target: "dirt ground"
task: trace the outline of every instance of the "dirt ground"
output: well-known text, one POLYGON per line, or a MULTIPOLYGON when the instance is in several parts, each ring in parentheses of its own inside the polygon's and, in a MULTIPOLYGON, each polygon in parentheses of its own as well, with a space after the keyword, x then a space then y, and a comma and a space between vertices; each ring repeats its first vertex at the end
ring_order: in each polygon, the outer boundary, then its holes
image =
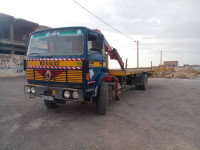
POLYGON ((158 78, 169 78, 167 79, 172 78, 187 79, 191 79, 196 78, 199 74, 200 76, 200 71, 197 71, 198 69, 195 70, 194 68, 186 67, 176 67, 164 66, 162 67, 155 67, 153 70, 155 71, 152 77, 156 78, 160 77, 158 78))
POLYGON ((172 73, 174 77, 174 78, 189 79, 195 78, 199 73, 200 75, 200 72, 193 70, 187 67, 176 67, 174 72, 172 72, 172 73))
POLYGON ((29 99, 27 95, 23 94, 23 86, 26 82, 24 78, 0 78, 0 150, 38 150, 42 149, 55 150, 90 150, 132 150, 130 149, 138 150, 200 150, 200 78, 192 79, 158 79, 154 78, 149 80, 149 88, 145 91, 139 91, 134 89, 130 89, 122 92, 120 101, 114 101, 110 102, 109 109, 105 116, 98 116, 95 112, 95 105, 91 104, 83 104, 70 102, 65 105, 59 105, 56 109, 50 110, 44 107, 43 100, 37 98, 33 99, 29 99))

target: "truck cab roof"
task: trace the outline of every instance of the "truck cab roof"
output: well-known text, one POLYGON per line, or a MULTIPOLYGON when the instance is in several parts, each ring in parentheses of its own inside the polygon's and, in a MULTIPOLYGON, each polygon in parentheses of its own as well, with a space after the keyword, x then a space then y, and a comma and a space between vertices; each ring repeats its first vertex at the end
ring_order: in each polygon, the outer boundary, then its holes
POLYGON ((45 31, 59 30, 66 29, 77 29, 75 28, 80 29, 81 29, 85 31, 88 31, 93 32, 100 35, 105 36, 103 34, 92 29, 82 26, 73 26, 69 27, 65 27, 51 28, 37 31, 32 33, 31 35, 37 33, 45 31))

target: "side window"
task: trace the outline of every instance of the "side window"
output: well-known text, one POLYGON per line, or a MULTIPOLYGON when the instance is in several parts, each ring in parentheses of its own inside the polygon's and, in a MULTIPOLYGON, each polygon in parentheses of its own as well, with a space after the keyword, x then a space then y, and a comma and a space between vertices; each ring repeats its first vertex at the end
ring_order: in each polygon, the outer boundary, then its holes
POLYGON ((100 55, 102 48, 103 50, 103 38, 98 35, 92 34, 93 33, 88 33, 88 53, 99 53, 100 55))
POLYGON ((94 34, 88 33, 88 52, 91 53, 100 53, 100 52, 97 48, 97 38, 94 34))

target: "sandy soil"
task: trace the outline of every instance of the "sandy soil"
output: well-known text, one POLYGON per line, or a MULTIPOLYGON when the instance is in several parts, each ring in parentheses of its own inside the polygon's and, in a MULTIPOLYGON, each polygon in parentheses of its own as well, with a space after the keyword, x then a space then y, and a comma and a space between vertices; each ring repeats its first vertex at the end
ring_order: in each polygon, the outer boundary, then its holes
POLYGON ((200 102, 200 79, 172 79, 154 78, 149 80, 149 88, 145 91, 141 91, 133 89, 122 91, 120 101, 110 101, 108 113, 104 116, 100 116, 95 113, 95 105, 91 104, 83 104, 70 102, 65 105, 59 105, 56 109, 50 110, 45 107, 43 100, 39 98, 29 99, 27 95, 23 94, 23 86, 26 81, 22 78, 0 78, 0 150, 42 150, 46 149, 51 150, 135 150, 200 150, 200 108, 199 110, 200 102))

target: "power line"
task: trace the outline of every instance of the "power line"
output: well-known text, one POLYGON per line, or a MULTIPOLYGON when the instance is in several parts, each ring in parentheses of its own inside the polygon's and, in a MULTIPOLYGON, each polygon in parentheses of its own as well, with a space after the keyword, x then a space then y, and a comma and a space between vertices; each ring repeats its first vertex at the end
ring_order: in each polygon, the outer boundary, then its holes
MULTIPOLYGON (((171 50, 173 51, 165 51, 163 52, 170 53, 200 53, 200 52, 195 51, 197 52, 193 51, 175 51, 171 50)), ((153 50, 155 52, 160 52, 160 50, 153 49, 147 46, 140 42, 141 46, 142 45, 148 49, 153 50)))
MULTIPOLYGON (((137 42, 138 41, 140 44, 148 49, 155 51, 159 51, 160 50, 156 50, 151 48, 147 46, 145 45, 147 44, 143 44, 143 43, 135 39, 120 31, 105 21, 99 17, 97 16, 93 13, 87 9, 75 0, 71 0, 74 2, 82 8, 89 13, 102 22, 113 29, 114 30, 123 35, 131 40, 134 40, 132 41, 137 42)), ((200 52, 179 52, 182 53, 200 53, 200 52)), ((177 51, 164 51, 169 53, 170 52, 180 53, 177 51)), ((129 46, 129 45, 125 45, 128 46, 129 46)), ((133 44, 129 44, 131 45, 133 44)))
POLYGON ((153 49, 140 42, 139 41, 140 44, 148 49, 152 50, 156 50, 154 49, 153 49))
MULTIPOLYGON (((136 44, 132 43, 130 44, 119 46, 119 48, 127 47, 135 45, 136 44)), ((141 42, 139 41, 140 44, 144 47, 148 49, 156 51, 154 50, 156 49, 153 49, 147 46, 141 42)))
POLYGON ((89 13, 101 21, 105 24, 107 25, 119 33, 134 41, 134 42, 138 41, 136 40, 122 32, 117 29, 108 23, 104 21, 104 20, 97 16, 93 13, 87 9, 79 3, 77 1, 73 0, 71 1, 73 1, 78 5, 88 12, 89 13))
MULTIPOLYGON (((86 11, 101 21, 105 24, 112 28, 114 30, 123 35, 131 40, 134 40, 132 41, 137 42, 138 40, 135 39, 131 37, 120 31, 105 21, 99 17, 95 15, 95 14, 90 11, 83 6, 81 4, 74 0, 71 0, 74 2, 86 11)), ((147 46, 139 41, 140 45, 142 45, 148 49, 153 50, 153 49, 147 46)), ((132 45, 131 43, 130 45, 132 45)))
POLYGON ((192 52, 188 51, 165 51, 163 52, 170 53, 200 53, 200 52, 190 51, 192 52))
POLYGON ((118 48, 122 48, 132 46, 136 45, 134 44, 136 43, 132 43, 130 44, 118 46, 118 48))

